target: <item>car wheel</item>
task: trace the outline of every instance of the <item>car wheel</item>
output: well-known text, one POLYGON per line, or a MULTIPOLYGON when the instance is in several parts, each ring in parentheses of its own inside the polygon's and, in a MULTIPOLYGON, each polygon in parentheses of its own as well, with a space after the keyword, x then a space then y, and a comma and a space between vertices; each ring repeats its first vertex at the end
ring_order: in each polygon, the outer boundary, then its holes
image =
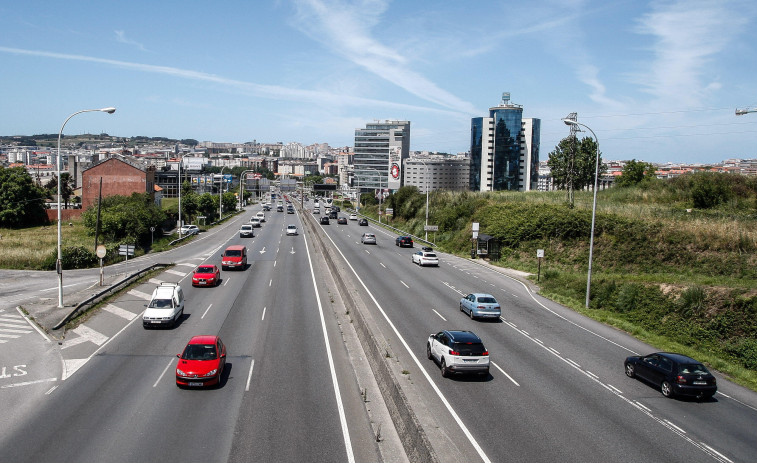
POLYGON ((667 381, 663 381, 661 385, 661 391, 664 397, 671 398, 674 396, 674 392, 671 384, 667 381))
POLYGON ((463 306, 464 305, 460 304, 459 308, 461 312, 464 312, 463 307, 463 306))
POLYGON ((440 370, 441 368, 441 373, 443 377, 447 378, 450 374, 449 370, 447 369, 446 362, 444 358, 442 358, 441 365, 440 370))
POLYGON ((433 359, 433 356, 431 352, 430 344, 427 343, 427 355, 428 359, 433 359))
POLYGON ((469 313, 470 318, 471 320, 475 320, 475 318, 473 310, 471 309, 469 313))
POLYGON ((627 363, 625 369, 625 374, 630 378, 634 378, 635 376, 635 368, 633 364, 629 363, 627 363))

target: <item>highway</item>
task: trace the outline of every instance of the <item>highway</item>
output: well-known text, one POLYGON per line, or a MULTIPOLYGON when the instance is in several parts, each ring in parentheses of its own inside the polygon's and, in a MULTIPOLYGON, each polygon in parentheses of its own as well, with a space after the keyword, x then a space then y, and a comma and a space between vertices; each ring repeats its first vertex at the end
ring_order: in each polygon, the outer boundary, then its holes
POLYGON ((757 395, 719 377, 719 391, 712 401, 665 399, 656 388, 624 375, 623 362, 626 356, 655 351, 626 334, 593 321, 532 293, 525 284, 475 262, 441 254, 441 267, 419 267, 411 262, 411 254, 420 248, 417 242, 414 249, 395 247, 396 235, 376 226, 336 225, 334 221, 321 227, 333 244, 333 256, 350 276, 380 329, 409 380, 402 384, 415 409, 429 412, 418 414, 438 455, 444 455, 444 461, 642 461, 753 461, 757 451, 757 395), (490 378, 442 378, 438 364, 426 358, 426 340, 429 335, 445 329, 471 330, 481 337, 489 351, 492 364, 490 378), (459 311, 459 299, 470 292, 490 292, 502 304, 503 314, 498 322, 474 321, 459 311), (360 235, 369 230, 379 238, 376 246, 360 244, 360 235))
MULTIPOLYGON (((254 239, 238 238, 238 226, 259 210, 259 205, 164 255, 141 258, 131 265, 148 266, 152 258, 176 265, 119 296, 55 346, 31 331, 0 354, 9 376, 0 383, 0 405, 7 421, 0 439, 3 460, 16 462, 247 461, 405 461, 400 455, 388 459, 374 439, 375 423, 360 396, 365 383, 354 370, 354 358, 363 354, 348 350, 333 310, 341 291, 350 292, 359 305, 345 310, 362 311, 372 320, 374 335, 386 348, 386 358, 439 461, 748 462, 757 454, 757 395, 719 377, 719 391, 711 401, 664 398, 657 389, 624 375, 622 362, 627 355, 651 353, 654 349, 617 330, 597 323, 533 293, 527 284, 477 262, 440 253, 440 267, 419 267, 411 262, 412 249, 395 247, 396 235, 374 225, 316 225, 317 216, 271 212, 254 239), (438 364, 426 358, 427 336, 444 329, 470 329, 482 338, 493 361, 489 378, 442 378, 438 364), (229 350, 221 387, 208 390, 178 389, 173 382, 177 356, 192 335, 218 334, 229 350), (139 317, 154 286, 161 281, 180 282, 186 294, 187 306, 183 320, 173 329, 144 330, 139 317), (243 271, 223 271, 220 287, 191 288, 191 270, 200 263, 220 263, 220 253, 230 244, 247 244, 250 267, 243 271), (503 307, 502 319, 495 322, 473 321, 458 310, 460 298, 470 292, 491 292, 503 307), (11 377, 12 367, 20 362, 8 358, 8 352, 37 356, 23 377, 11 377), (376 233, 378 245, 361 245, 360 236, 365 231, 376 233), (334 288, 328 276, 336 268, 345 287, 334 288), (285 236, 284 229, 290 222, 299 226, 299 236, 285 236), (316 230, 327 247, 323 252, 306 228, 316 230)), ((4 283, 15 304, 55 287, 54 272, 16 282, 26 292, 4 283)), ((82 285, 92 280, 92 270, 67 276, 69 283, 82 285)), ((376 398, 367 407, 378 408, 376 398)))
MULTIPOLYGON (((63 381, 50 382, 25 391, 26 395, 36 393, 34 406, 15 416, 0 439, 3 461, 66 461, 87 462, 122 461, 377 461, 377 446, 343 342, 330 310, 329 296, 315 289, 317 266, 312 265, 304 235, 284 236, 284 228, 289 222, 301 225, 297 216, 273 212, 252 239, 238 238, 238 226, 252 214, 247 212, 213 233, 204 233, 174 256, 176 267, 124 294, 111 303, 119 310, 104 310, 83 324, 88 328, 68 335, 60 349, 63 381), (199 334, 218 334, 229 350, 221 387, 209 390, 181 390, 173 383, 177 357, 191 336, 199 334), (180 282, 186 294, 186 310, 182 321, 172 329, 144 329, 139 316, 158 281, 180 282), (191 288, 191 271, 198 263, 220 263, 220 254, 228 244, 247 244, 250 266, 244 271, 223 271, 221 285, 214 288, 191 288)), ((2 392, 18 394, 23 388, 13 388, 2 392)))

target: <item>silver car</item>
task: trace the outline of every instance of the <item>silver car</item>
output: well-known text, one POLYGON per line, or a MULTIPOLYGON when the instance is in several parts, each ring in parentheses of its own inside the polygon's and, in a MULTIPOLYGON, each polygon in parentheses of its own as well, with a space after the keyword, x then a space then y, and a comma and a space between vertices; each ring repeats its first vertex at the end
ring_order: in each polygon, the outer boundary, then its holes
POLYGON ((460 300, 460 311, 468 314, 471 319, 480 318, 491 318, 498 319, 501 315, 501 309, 500 305, 492 295, 481 293, 471 293, 460 300))
POLYGON ((376 245, 377 243, 375 234, 371 233, 364 233, 361 237, 361 243, 366 244, 372 244, 376 245))

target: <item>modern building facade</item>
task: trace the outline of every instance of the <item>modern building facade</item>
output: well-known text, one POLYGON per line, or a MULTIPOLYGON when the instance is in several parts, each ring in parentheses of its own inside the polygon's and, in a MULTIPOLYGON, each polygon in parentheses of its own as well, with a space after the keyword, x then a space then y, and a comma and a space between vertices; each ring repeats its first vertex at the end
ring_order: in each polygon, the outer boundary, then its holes
POLYGON ((498 191, 503 190, 528 191, 537 189, 540 130, 540 119, 523 119, 523 106, 510 103, 510 93, 504 93, 500 105, 489 109, 489 117, 473 118, 471 122, 471 143, 470 188, 475 191, 498 191))
POLYGON ((410 134, 410 122, 387 120, 382 122, 377 121, 366 124, 365 128, 355 130, 354 152, 353 157, 355 184, 360 190, 384 189, 397 190, 402 186, 402 173, 403 161, 409 157, 410 134))
POLYGON ((423 158, 411 157, 404 161, 404 181, 403 186, 415 186, 423 193, 435 190, 467 190, 471 187, 469 182, 470 174, 470 159, 464 156, 431 156, 423 158))

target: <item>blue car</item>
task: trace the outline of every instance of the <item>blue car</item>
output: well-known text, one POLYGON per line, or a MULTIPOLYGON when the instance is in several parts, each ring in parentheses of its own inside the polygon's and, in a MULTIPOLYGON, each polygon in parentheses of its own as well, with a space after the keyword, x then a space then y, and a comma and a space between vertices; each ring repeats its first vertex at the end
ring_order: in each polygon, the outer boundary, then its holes
POLYGON ((460 300, 460 311, 468 314, 471 319, 482 318, 491 318, 498 319, 501 315, 501 309, 500 305, 492 295, 481 293, 471 293, 460 300))

